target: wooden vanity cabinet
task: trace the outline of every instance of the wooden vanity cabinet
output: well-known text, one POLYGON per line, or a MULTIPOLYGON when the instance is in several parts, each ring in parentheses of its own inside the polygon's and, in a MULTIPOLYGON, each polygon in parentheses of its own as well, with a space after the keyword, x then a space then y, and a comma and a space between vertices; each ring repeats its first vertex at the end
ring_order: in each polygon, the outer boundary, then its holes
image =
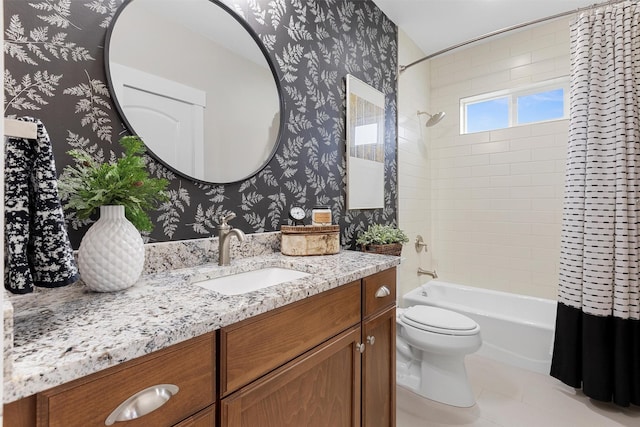
POLYGON ((251 426, 270 427, 347 427, 360 425, 360 354, 357 349, 361 334, 359 326, 355 326, 243 388, 222 400, 220 405, 221 427, 247 427, 251 426))
POLYGON ((396 308, 396 270, 394 268, 363 278, 362 342, 365 347, 362 357, 362 426, 371 427, 394 427, 396 418, 396 308))
POLYGON ((350 327, 359 324, 361 317, 360 301, 361 297, 360 280, 345 285, 250 318, 221 329, 219 341, 220 345, 220 395, 224 397, 243 386, 299 356, 306 351, 328 340, 350 327))
POLYGON ((215 427, 215 422, 216 416, 215 405, 211 405, 210 407, 205 409, 194 415, 175 425, 174 427, 215 427))
POLYGON ((359 280, 251 318, 220 330, 220 388, 222 397, 220 407, 220 427, 315 427, 344 427, 360 425, 360 354, 357 348, 361 340, 361 282, 359 280))
POLYGON ((321 294, 222 329, 220 333, 221 358, 219 371, 221 380, 220 427, 299 427, 348 427, 395 427, 395 327, 396 271, 392 268, 321 294))
POLYGON ((175 383, 181 389, 161 407, 138 419, 113 424, 124 427, 150 426, 159 427, 256 427, 328 427, 395 427, 395 329, 396 269, 392 268, 226 327, 218 331, 201 336, 6 405, 4 415, 5 424, 14 427, 83 427, 104 426, 106 418, 123 400, 154 384, 175 383))
MULTIPOLYGON (((157 394, 156 389, 168 389, 167 385, 175 385, 179 389, 165 403, 147 414, 131 420, 117 422, 112 425, 126 427, 171 427, 177 424, 181 427, 214 426, 199 421, 204 415, 193 418, 190 425, 187 419, 205 408, 211 412, 216 399, 216 364, 215 333, 209 333, 70 382, 39 393, 5 406, 4 425, 27 427, 103 427, 108 417, 123 402, 140 392, 151 387, 156 387, 137 401, 153 399, 152 394, 157 394), (186 424, 180 424, 184 419, 186 424)), ((215 419, 215 413, 208 418, 215 419)))
POLYGON ((4 405, 3 408, 3 426, 20 427, 37 427, 36 413, 37 403, 36 395, 32 395, 4 405))

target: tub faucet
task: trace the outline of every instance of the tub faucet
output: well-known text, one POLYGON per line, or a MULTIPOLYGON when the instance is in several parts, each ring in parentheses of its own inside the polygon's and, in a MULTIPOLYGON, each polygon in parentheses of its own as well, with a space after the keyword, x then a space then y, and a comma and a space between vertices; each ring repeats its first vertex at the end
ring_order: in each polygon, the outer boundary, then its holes
POLYGON ((220 217, 220 225, 217 227, 219 232, 218 236, 219 240, 219 245, 218 249, 219 255, 218 265, 222 266, 226 266, 230 265, 230 236, 235 235, 240 242, 244 241, 246 237, 244 233, 240 229, 234 228, 227 223, 237 216, 235 213, 231 213, 220 217))
POLYGON ((419 267, 418 268, 417 272, 419 276, 420 275, 428 275, 432 277, 433 279, 437 279, 438 277, 437 273, 435 269, 433 271, 425 270, 419 267))

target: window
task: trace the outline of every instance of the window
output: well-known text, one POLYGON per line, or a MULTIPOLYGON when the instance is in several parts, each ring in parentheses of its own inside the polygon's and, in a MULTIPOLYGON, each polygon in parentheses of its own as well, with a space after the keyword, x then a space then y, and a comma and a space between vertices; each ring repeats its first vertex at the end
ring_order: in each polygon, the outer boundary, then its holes
POLYGON ((500 129, 522 125, 568 118, 569 101, 568 103, 568 78, 564 77, 521 88, 490 93, 461 99, 460 103, 461 113, 461 133, 463 134, 500 129))

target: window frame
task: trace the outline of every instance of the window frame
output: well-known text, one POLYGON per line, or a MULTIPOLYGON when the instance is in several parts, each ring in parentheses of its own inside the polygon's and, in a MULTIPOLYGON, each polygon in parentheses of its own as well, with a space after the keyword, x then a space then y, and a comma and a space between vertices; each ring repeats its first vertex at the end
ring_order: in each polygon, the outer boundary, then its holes
POLYGON ((460 134, 462 135, 506 129, 516 127, 569 119, 569 76, 563 76, 561 77, 547 80, 525 86, 481 94, 468 97, 460 98, 460 134), (517 102, 519 97, 532 95, 551 91, 563 88, 563 113, 562 117, 531 122, 525 123, 518 123, 518 106, 517 102), (508 127, 500 128, 479 131, 467 132, 468 125, 467 108, 470 105, 502 98, 508 98, 508 127))

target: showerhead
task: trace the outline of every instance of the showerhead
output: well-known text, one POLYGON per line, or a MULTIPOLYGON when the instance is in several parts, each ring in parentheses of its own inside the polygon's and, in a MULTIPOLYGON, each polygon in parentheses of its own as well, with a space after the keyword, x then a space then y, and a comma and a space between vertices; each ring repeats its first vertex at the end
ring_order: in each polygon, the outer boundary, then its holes
POLYGON ((435 125, 441 121, 445 116, 445 112, 439 112, 433 115, 426 112, 420 111, 417 112, 418 115, 425 114, 429 116, 429 118, 426 123, 425 126, 427 127, 431 127, 435 125))

